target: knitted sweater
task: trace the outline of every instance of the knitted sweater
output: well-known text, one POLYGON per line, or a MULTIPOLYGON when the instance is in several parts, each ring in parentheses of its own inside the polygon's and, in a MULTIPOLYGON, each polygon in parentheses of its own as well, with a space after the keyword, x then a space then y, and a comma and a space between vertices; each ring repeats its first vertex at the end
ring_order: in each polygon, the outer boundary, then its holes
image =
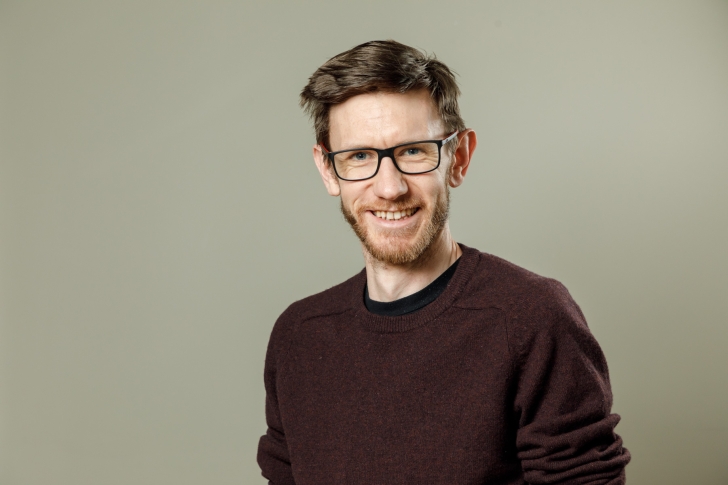
POLYGON ((620 418, 610 413, 612 398, 606 361, 578 306, 559 282, 536 275, 503 260, 462 245, 463 256, 447 288, 434 302, 414 313, 397 317, 379 316, 366 311, 363 301, 365 271, 337 286, 292 304, 278 319, 272 331, 265 364, 267 433, 259 440, 258 461, 264 476, 274 485, 356 485, 441 484, 446 485, 515 484, 623 484, 630 454, 613 430, 620 418))

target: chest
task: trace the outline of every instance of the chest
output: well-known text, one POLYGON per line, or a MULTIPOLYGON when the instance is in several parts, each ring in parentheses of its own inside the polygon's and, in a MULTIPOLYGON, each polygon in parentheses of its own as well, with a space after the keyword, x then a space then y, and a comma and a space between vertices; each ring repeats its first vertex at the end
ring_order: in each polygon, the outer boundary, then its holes
MULTIPOLYGON (((411 474, 404 483, 476 483, 490 473, 509 474, 508 463, 514 463, 515 432, 509 404, 512 362, 509 352, 504 315, 498 309, 457 311, 428 325, 402 333, 374 333, 364 330, 354 321, 332 319, 314 322, 299 329, 278 378, 279 405, 294 468, 304 475, 316 474, 316 464, 326 463, 328 480, 334 475, 339 483, 392 483, 387 470, 411 474)), ((324 477, 317 477, 318 483, 327 483, 324 477)))

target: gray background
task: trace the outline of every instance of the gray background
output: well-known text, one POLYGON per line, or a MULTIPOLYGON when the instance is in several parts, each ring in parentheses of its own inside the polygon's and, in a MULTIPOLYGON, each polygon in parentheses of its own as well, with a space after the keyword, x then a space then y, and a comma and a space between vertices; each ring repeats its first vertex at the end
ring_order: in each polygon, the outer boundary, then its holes
POLYGON ((452 1, 286 2, 0 2, 0 481, 3 485, 196 484, 262 484, 255 458, 258 437, 264 432, 262 369, 265 347, 274 319, 289 303, 342 281, 364 266, 357 243, 338 213, 338 201, 326 195, 310 157, 312 130, 297 106, 297 95, 311 73, 330 56, 366 40, 392 38, 434 52, 461 76, 463 117, 481 141, 464 186, 453 192, 452 229, 457 240, 564 282, 581 306, 609 361, 617 413, 624 418, 617 428, 634 457, 627 470, 630 484, 728 484, 728 136, 728 1, 452 1))

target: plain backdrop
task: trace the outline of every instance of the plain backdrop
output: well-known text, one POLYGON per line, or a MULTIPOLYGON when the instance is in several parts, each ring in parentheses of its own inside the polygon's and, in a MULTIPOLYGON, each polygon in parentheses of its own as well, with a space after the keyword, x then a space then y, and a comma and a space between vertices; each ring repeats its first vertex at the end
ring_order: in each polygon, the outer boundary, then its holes
POLYGON ((367 40, 392 38, 435 54, 459 74, 462 116, 479 135, 479 145, 464 185, 453 191, 451 228, 457 240, 563 282, 580 305, 609 362, 620 434, 634 457, 626 472, 630 484, 728 484, 728 0, 380 1, 254 2, 190 1, 0 1, 0 6, 0 483, 4 485, 264 484, 255 460, 258 437, 265 432, 262 370, 267 339, 275 319, 291 302, 339 283, 363 267, 358 243, 338 212, 338 200, 327 196, 311 159, 312 129, 296 103, 309 75, 329 57, 367 40))

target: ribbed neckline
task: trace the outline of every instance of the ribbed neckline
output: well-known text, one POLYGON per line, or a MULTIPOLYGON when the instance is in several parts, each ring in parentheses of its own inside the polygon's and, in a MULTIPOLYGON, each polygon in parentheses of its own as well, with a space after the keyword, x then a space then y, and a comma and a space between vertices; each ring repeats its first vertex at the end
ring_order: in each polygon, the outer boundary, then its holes
POLYGON ((426 324, 438 316, 452 305, 474 273, 480 258, 480 252, 475 249, 459 244, 462 250, 462 254, 456 270, 447 287, 436 300, 416 312, 398 316, 384 316, 373 314, 366 309, 363 299, 364 287, 366 283, 366 271, 362 271, 358 276, 352 296, 352 304, 355 314, 355 319, 367 330, 380 333, 391 333, 408 331, 426 324))
POLYGON ((448 285, 457 268, 460 258, 458 258, 439 276, 432 282, 424 288, 412 294, 391 302, 382 302, 373 300, 369 297, 367 284, 365 285, 364 296, 365 305, 370 312, 378 315, 397 316, 415 312, 420 310, 434 301, 444 292, 448 285))

